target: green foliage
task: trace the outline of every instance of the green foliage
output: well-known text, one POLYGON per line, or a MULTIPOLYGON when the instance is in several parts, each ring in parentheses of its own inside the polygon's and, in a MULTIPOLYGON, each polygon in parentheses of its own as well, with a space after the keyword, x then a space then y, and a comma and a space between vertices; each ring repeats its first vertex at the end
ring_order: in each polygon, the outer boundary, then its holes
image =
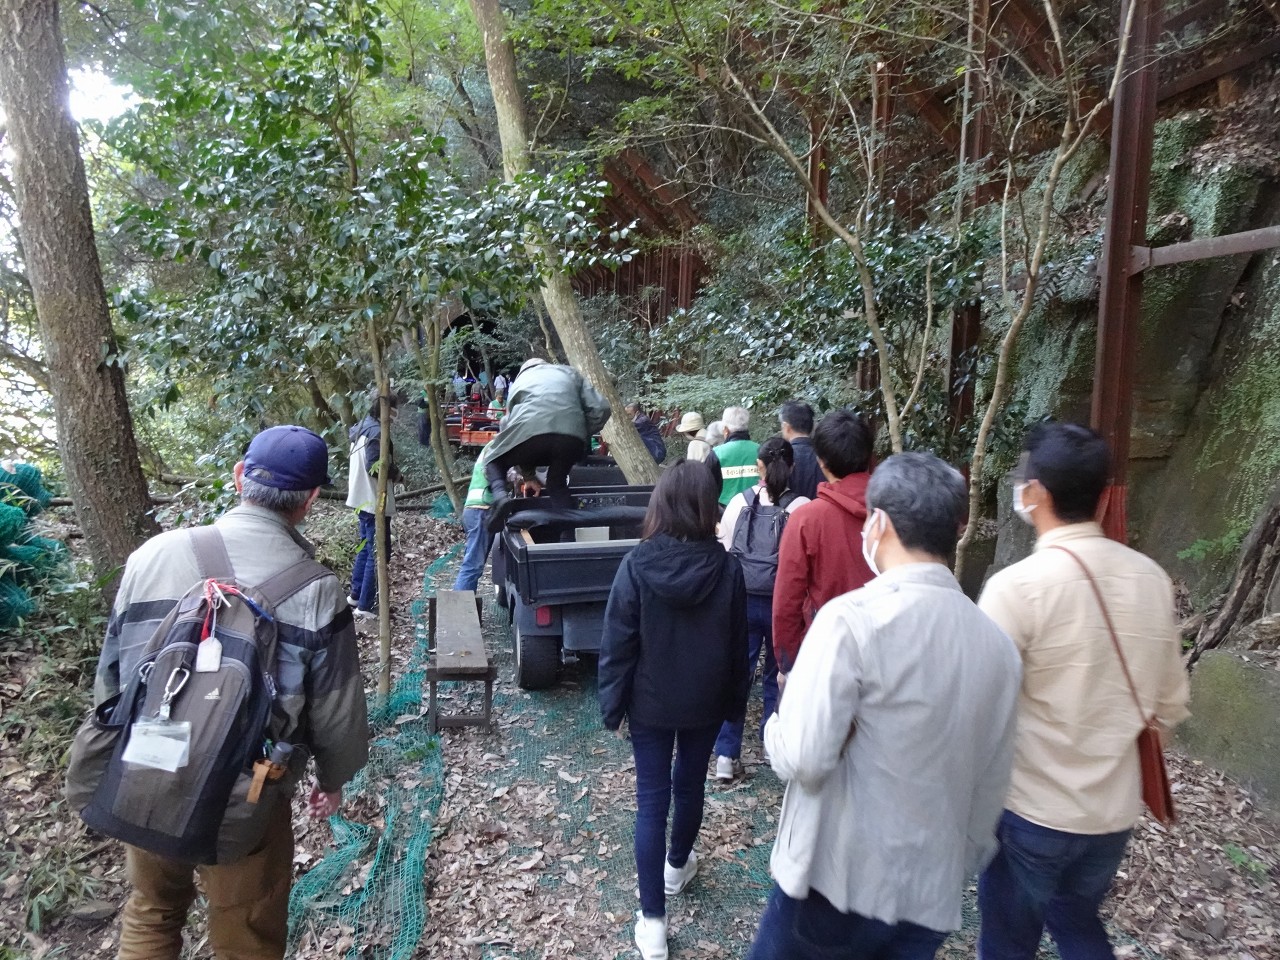
POLYGON ((1256 858, 1243 848, 1236 844, 1226 844, 1223 848, 1223 852, 1231 863, 1239 870, 1257 884, 1265 884, 1269 878, 1270 872, 1266 864, 1256 858))
POLYGON ((1208 561, 1217 561, 1236 556, 1252 525, 1250 521, 1238 519, 1231 524, 1223 535, 1217 538, 1196 540, 1183 550, 1178 551, 1177 555, 1180 560, 1201 563, 1208 561))
POLYGON ((262 422, 292 411, 285 395, 325 378, 355 391, 367 380, 361 357, 373 335, 386 342, 433 322, 453 304, 515 312, 543 273, 613 262, 621 255, 596 253, 596 208, 604 185, 588 181, 580 167, 554 175, 529 174, 514 183, 467 184, 452 170, 443 139, 422 126, 409 105, 387 100, 382 35, 388 23, 374 4, 360 0, 287 4, 290 20, 270 19, 271 7, 259 9, 256 24, 276 40, 247 54, 236 45, 245 23, 209 12, 173 20, 168 29, 199 44, 203 56, 151 80, 152 98, 107 131, 108 140, 130 164, 150 172, 156 197, 122 205, 117 228, 158 262, 183 266, 186 283, 176 288, 143 282, 117 295, 117 308, 135 331, 130 357, 149 389, 148 412, 170 407, 193 379, 213 392, 213 412, 230 427, 217 454, 229 461, 262 422), (384 137, 385 122, 393 122, 395 137, 384 137))

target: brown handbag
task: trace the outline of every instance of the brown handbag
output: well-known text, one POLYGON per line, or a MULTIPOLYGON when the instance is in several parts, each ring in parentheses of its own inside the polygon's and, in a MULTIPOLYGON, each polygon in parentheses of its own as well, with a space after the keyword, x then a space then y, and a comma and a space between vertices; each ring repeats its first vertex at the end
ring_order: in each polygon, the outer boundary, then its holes
POLYGON ((1177 821, 1165 760, 1159 727, 1155 715, 1148 717, 1143 709, 1124 654, 1099 587, 1088 568, 1078 555, 1068 548, 1056 544, 1052 547, 1066 553, 1079 565, 1090 585, 1100 608, 1112 642, 1122 667, 1132 696, 1145 725, 1136 739, 1140 763, 1143 799, 1153 818, 1168 826, 1177 821))

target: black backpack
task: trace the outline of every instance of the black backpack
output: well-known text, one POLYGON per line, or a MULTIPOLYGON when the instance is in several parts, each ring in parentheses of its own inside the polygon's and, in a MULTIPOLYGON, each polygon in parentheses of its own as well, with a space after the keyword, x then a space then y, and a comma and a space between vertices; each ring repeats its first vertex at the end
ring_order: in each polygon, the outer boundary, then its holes
POLYGON ((236 583, 220 532, 212 526, 190 531, 201 576, 152 633, 132 678, 121 678, 122 692, 99 705, 77 733, 68 770, 67 797, 91 829, 166 858, 197 864, 226 863, 245 857, 260 843, 275 804, 289 801, 304 754, 296 755, 297 765, 270 781, 251 799, 255 762, 265 757, 276 693, 277 629, 274 612, 280 603, 330 572, 314 560, 303 559, 255 587, 236 583), (135 722, 159 717, 191 724, 187 761, 173 772, 129 761, 125 756, 135 722), (216 639, 222 644, 218 667, 204 673, 196 669, 197 652, 208 633, 216 607, 216 639))
POLYGON ((755 487, 743 492, 745 506, 738 518, 733 535, 730 552, 738 558, 742 567, 748 593, 769 596, 773 594, 777 570, 780 540, 787 521, 787 508, 797 497, 788 490, 777 504, 760 504, 755 487))

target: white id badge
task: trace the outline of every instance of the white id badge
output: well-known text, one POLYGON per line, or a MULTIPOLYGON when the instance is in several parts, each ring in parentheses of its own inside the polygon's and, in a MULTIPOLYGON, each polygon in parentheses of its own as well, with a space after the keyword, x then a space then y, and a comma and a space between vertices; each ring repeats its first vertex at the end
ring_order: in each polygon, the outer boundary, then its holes
POLYGON ((216 637, 212 635, 198 644, 194 670, 198 673, 216 673, 220 668, 222 657, 222 644, 216 637))
POLYGON ((178 722, 156 718, 140 719, 132 725, 129 740, 122 754, 122 761, 139 766, 173 773, 186 765, 189 758, 191 727, 189 722, 178 722))

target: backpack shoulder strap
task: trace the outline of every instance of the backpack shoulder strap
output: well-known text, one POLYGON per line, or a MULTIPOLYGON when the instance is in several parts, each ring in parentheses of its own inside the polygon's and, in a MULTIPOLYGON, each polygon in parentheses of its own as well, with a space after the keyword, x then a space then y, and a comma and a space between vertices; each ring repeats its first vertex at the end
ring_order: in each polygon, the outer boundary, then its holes
POLYGON ((332 575, 328 568, 311 558, 303 558, 257 585, 256 592, 275 609, 289 598, 314 582, 332 575))
POLYGON ((234 578, 234 572, 221 534, 213 524, 190 529, 189 536, 201 579, 227 580, 234 578))

